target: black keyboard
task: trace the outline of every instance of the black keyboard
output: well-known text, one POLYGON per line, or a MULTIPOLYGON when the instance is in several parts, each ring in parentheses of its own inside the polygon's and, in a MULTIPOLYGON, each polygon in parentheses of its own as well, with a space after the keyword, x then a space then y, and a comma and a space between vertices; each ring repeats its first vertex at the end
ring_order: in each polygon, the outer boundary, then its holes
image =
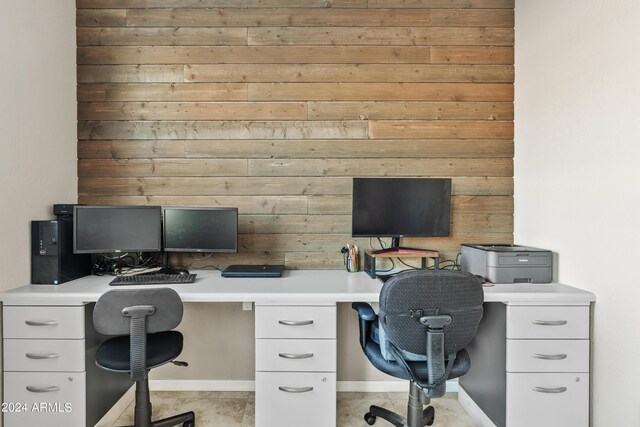
POLYGON ((142 275, 118 276, 109 283, 110 286, 144 285, 165 284, 183 284, 194 283, 197 274, 140 274, 142 275))

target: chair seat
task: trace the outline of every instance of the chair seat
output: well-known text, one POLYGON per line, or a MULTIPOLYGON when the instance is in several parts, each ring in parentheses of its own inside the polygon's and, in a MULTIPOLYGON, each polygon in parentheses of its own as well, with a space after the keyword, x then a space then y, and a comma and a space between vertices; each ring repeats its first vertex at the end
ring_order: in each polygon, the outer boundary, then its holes
MULTIPOLYGON (((147 334, 147 344, 146 367, 150 369, 168 362, 174 359, 182 352, 183 346, 183 335, 177 331, 166 331, 151 334, 147 334)), ((130 368, 130 336, 120 336, 108 340, 101 344, 96 353, 96 363, 103 368, 114 371, 129 372, 130 368)))
MULTIPOLYGON (((388 361, 384 359, 381 353, 380 346, 369 337, 364 349, 364 353, 374 366, 381 371, 392 376, 403 379, 410 380, 411 378, 402 365, 394 361, 388 361)), ((459 377, 467 373, 470 368, 470 358, 466 350, 462 349, 458 353, 455 361, 448 378, 451 379, 459 377)), ((417 362, 407 362, 417 376, 419 381, 424 382, 429 382, 427 364, 424 360, 417 362)))

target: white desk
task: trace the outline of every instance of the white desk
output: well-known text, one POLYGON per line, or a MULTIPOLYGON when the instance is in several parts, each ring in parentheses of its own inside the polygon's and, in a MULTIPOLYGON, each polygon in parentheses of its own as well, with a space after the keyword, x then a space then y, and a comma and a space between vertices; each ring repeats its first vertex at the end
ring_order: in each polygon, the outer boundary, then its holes
MULTIPOLYGON (((256 426, 274 425, 260 408, 263 402, 270 404, 271 412, 279 413, 272 408, 284 405, 290 412, 292 407, 314 407, 314 412, 327 414, 325 419, 318 418, 318 424, 310 424, 314 417, 295 422, 296 413, 292 414, 291 425, 317 425, 323 427, 335 426, 335 307, 337 302, 377 301, 382 284, 363 273, 351 273, 335 270, 309 271, 286 271, 285 277, 274 279, 226 279, 212 271, 196 271, 198 277, 194 284, 170 285, 178 292, 185 303, 204 302, 256 302, 256 426), (325 357, 321 368, 272 366, 264 365, 266 345, 278 342, 294 346, 302 340, 322 346, 325 357), (294 371, 296 379, 308 374, 308 379, 326 384, 321 395, 308 394, 307 401, 293 402, 286 399, 273 402, 270 386, 294 371), (295 316, 300 307, 307 316, 310 307, 319 308, 315 332, 283 332, 265 325, 270 316, 285 314, 295 316), (315 379, 310 375, 319 372, 315 379)), ((5 401, 35 401, 73 402, 73 412, 38 413, 13 413, 5 416, 5 426, 84 425, 85 420, 98 420, 111 400, 99 395, 101 389, 94 390, 97 381, 103 386, 115 376, 94 369, 92 355, 100 340, 94 333, 90 319, 92 304, 104 293, 114 288, 107 286, 112 277, 91 276, 56 286, 28 285, 1 294, 4 321, 5 401), (24 360, 26 343, 40 352, 53 348, 60 349, 61 356, 54 359, 24 360), (40 387, 55 383, 62 390, 49 393, 30 393, 25 390, 30 381, 36 381, 40 387), (45 321, 56 320, 55 325, 41 326, 25 326, 25 320, 45 321), (69 394, 63 394, 72 382, 73 386, 69 394)), ((586 327, 588 332, 589 304, 595 300, 594 294, 561 284, 528 285, 524 284, 485 287, 485 302, 494 303, 509 310, 502 322, 513 323, 509 316, 527 310, 530 305, 544 311, 550 307, 558 313, 563 313, 567 307, 586 309, 586 327)), ((491 425, 481 405, 463 391, 463 403, 477 422, 491 425)), ((503 397, 502 410, 512 414, 516 407, 503 397)), ((545 416, 545 425, 554 426, 552 413, 545 416)), ((580 421, 563 425, 587 426, 580 421)), ((506 345, 511 337, 499 336, 506 345)), ((479 351, 478 358, 491 358, 479 351)), ((541 413, 545 410, 538 405, 534 410, 541 413)), ((522 426, 511 420, 509 426, 522 426)), ((534 310, 535 316, 547 314, 534 310)), ((588 421, 588 397, 585 416, 588 421)), ((122 391, 122 384, 113 388, 122 391)), ((285 426, 281 418, 277 425, 285 426)), ((588 368, 586 390, 588 395, 588 368)))

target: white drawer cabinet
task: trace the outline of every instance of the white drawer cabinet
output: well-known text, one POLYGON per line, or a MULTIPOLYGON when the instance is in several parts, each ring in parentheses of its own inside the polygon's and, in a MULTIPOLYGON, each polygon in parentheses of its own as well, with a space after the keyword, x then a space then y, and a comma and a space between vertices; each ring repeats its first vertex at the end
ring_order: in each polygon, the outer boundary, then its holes
POLYGON ((589 303, 560 305, 547 304, 543 302, 527 305, 493 302, 484 304, 484 314, 473 342, 467 347, 471 360, 471 370, 459 379, 459 400, 479 426, 530 427, 541 425, 552 427, 589 427, 590 313, 589 303))
POLYGON ((589 306, 545 306, 508 306, 506 312, 506 427, 527 427, 537 425, 542 421, 547 427, 589 427, 589 306))
POLYGON ((3 306, 4 401, 8 403, 23 403, 27 411, 23 412, 8 411, 4 415, 4 425, 8 427, 23 427, 53 425, 84 426, 86 418, 85 308, 81 306, 3 306))
POLYGON ((256 305, 255 321, 256 327, 256 427, 330 427, 336 425, 336 304, 327 305, 256 305))

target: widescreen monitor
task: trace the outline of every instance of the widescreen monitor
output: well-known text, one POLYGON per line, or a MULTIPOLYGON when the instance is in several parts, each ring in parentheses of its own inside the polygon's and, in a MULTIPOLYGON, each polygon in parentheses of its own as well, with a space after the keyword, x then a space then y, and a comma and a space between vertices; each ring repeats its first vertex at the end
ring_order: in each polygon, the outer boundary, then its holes
POLYGON ((74 253, 104 253, 137 252, 154 252, 161 251, 161 208, 157 206, 74 206, 74 253))
POLYGON ((448 237, 450 232, 451 190, 451 178, 353 178, 352 235, 356 237, 391 237, 396 239, 400 237, 448 237))
POLYGON ((197 207, 191 208, 166 207, 163 212, 164 228, 163 226, 164 250, 171 252, 226 252, 230 253, 237 252, 238 208, 201 208, 197 207))

